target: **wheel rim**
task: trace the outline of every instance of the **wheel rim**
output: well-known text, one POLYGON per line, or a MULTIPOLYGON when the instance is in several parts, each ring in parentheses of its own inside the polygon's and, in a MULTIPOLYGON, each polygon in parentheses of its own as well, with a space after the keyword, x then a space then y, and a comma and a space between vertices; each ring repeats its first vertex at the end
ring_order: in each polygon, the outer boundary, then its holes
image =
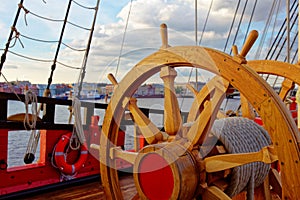
MULTIPOLYGON (((128 103, 129 99, 125 99, 131 97, 136 89, 140 85, 152 75, 159 72, 162 67, 167 66, 173 68, 181 66, 201 68, 217 74, 227 81, 241 92, 259 113, 265 125, 265 129, 268 131, 277 150, 279 159, 281 163, 283 191, 283 196, 293 199, 295 194, 285 187, 289 185, 293 185, 300 188, 300 180, 299 176, 294 176, 300 171, 298 164, 299 159, 298 136, 298 131, 296 127, 280 99, 270 87, 252 69, 245 65, 241 65, 234 61, 230 56, 214 50, 206 48, 184 46, 186 47, 173 47, 158 51, 144 59, 133 68, 118 85, 111 100, 106 113, 103 126, 103 133, 100 140, 101 150, 101 172, 102 182, 105 188, 106 193, 110 194, 112 199, 121 199, 123 198, 119 184, 119 179, 113 162, 109 155, 111 150, 116 143, 117 139, 115 134, 118 130, 122 115, 126 109, 122 106, 128 103), (293 155, 293 159, 285 154, 285 152, 280 150, 284 148, 293 155), (252 88, 256 88, 256 93, 251 92, 252 88)), ((196 141, 190 141, 188 148, 199 142, 200 138, 197 134, 190 133, 191 137, 197 137, 196 141)), ((210 131, 211 123, 208 123, 201 132, 204 136, 210 131)), ((213 112, 210 121, 214 121, 217 114, 213 112)), ((212 107, 212 109, 220 104, 217 100, 212 107)), ((220 94, 220 99, 225 98, 220 94)))

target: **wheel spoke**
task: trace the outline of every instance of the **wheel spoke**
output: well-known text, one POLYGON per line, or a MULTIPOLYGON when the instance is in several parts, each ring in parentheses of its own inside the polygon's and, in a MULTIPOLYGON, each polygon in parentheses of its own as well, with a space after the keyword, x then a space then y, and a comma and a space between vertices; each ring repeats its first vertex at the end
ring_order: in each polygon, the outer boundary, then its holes
POLYGON ((277 170, 273 169, 271 169, 269 175, 269 179, 271 180, 269 180, 271 187, 272 185, 272 190, 281 197, 282 197, 282 186, 281 179, 280 175, 277 170))
POLYGON ((166 67, 161 68, 160 75, 164 83, 164 128, 166 132, 170 135, 176 135, 179 130, 180 130, 182 123, 179 106, 178 103, 175 92, 174 83, 175 78, 177 74, 176 70, 170 67, 166 66, 166 67))
POLYGON ((289 91, 294 88, 295 84, 292 80, 285 78, 283 82, 282 81, 282 85, 279 95, 282 100, 286 100, 285 99, 289 91))
POLYGON ((229 83, 224 79, 218 76, 216 76, 210 80, 198 93, 194 93, 197 92, 193 90, 193 93, 196 94, 196 97, 192 105, 188 115, 187 122, 191 122, 195 121, 198 116, 203 109, 205 101, 210 99, 213 95, 216 87, 225 92, 227 89, 229 85, 229 83))
POLYGON ((205 168, 207 172, 215 172, 224 170, 232 168, 246 164, 253 162, 263 162, 269 164, 277 160, 278 160, 274 147, 270 146, 267 146, 263 148, 262 147, 261 151, 248 153, 232 154, 219 155, 205 158, 204 160, 205 164, 205 168))
POLYGON ((138 107, 136 103, 137 102, 135 98, 131 98, 129 102, 128 108, 130 111, 133 119, 136 124, 139 128, 141 132, 148 144, 151 144, 156 143, 159 141, 165 141, 167 140, 169 135, 165 133, 160 131, 151 121, 138 107))
MULTIPOLYGON (((203 103, 204 107, 202 111, 187 133, 187 137, 191 144, 190 148, 191 148, 196 144, 197 144, 201 143, 207 134, 211 127, 213 122, 216 117, 219 110, 221 104, 225 97, 225 92, 227 91, 223 89, 225 88, 228 89, 223 84, 220 88, 218 84, 216 84, 215 87, 215 91, 212 98, 208 101, 208 100, 203 103)), ((226 80, 225 83, 229 84, 226 80)))
POLYGON ((212 187, 208 187, 203 194, 202 197, 203 200, 231 200, 231 198, 227 196, 224 192, 217 187, 215 186, 210 186, 212 187))
POLYGON ((132 164, 134 164, 134 162, 136 158, 138 153, 134 152, 125 151, 123 150, 119 147, 115 147, 110 149, 110 158, 113 159, 120 158, 132 164))
POLYGON ((253 107, 246 98, 243 94, 240 94, 240 98, 241 106, 242 117, 244 117, 250 119, 254 119, 255 117, 255 115, 253 107))

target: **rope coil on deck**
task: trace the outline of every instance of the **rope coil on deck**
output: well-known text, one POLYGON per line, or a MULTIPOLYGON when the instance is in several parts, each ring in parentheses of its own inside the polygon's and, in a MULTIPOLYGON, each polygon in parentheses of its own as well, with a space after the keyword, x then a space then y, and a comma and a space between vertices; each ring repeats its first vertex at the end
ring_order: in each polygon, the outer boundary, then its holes
MULTIPOLYGON (((227 118, 216 120, 213 126, 212 130, 212 134, 218 138, 222 142, 226 149, 228 153, 246 153, 260 151, 262 148, 271 144, 271 140, 267 132, 260 126, 253 121, 246 118, 234 117, 230 117, 232 118, 227 118)), ((245 190, 247 191, 247 199, 254 199, 254 188, 262 184, 268 173, 270 168, 270 164, 266 164, 262 162, 254 162, 242 166, 233 168, 229 185, 225 192, 231 197, 236 195, 245 190)))

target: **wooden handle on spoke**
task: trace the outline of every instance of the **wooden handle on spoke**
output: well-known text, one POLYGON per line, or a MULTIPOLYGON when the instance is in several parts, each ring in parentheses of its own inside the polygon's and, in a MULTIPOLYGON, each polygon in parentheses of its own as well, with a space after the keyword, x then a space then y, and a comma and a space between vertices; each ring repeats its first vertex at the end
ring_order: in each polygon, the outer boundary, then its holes
POLYGON ((255 42, 258 37, 258 32, 256 30, 252 30, 246 40, 240 53, 240 56, 245 57, 246 57, 247 54, 255 42))
POLYGON ((165 48, 169 47, 168 42, 168 34, 167 25, 163 23, 163 24, 160 25, 160 29, 162 44, 161 48, 165 48))
POLYGON ((111 159, 120 158, 132 164, 134 164, 136 158, 138 154, 139 153, 133 152, 125 151, 120 148, 122 147, 115 147, 110 149, 110 157, 111 159))
POLYGON ((118 85, 118 83, 113 74, 109 73, 107 77, 108 77, 108 78, 114 86, 118 85))
POLYGON ((139 128, 141 132, 145 139, 146 139, 147 143, 152 144, 157 142, 158 141, 164 141, 168 139, 168 135, 161 132, 151 121, 138 107, 136 103, 137 102, 136 99, 132 98, 131 98, 129 102, 128 108, 130 111, 134 121, 139 128))

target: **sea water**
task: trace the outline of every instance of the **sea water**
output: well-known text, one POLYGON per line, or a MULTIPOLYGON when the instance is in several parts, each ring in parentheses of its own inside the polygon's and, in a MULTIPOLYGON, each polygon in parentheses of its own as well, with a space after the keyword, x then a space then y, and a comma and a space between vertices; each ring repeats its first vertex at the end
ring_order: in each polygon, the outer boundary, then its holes
MULTIPOLYGON (((31 131, 9 131, 8 138, 8 167, 19 166, 24 165, 23 157, 26 152, 27 146, 31 131)), ((163 116, 159 114, 151 114, 151 109, 155 109, 164 110, 164 99, 160 98, 138 98, 137 103, 139 107, 148 108, 150 109, 150 113, 149 117, 152 122, 158 127, 163 127, 163 116)), ((55 123, 62 123, 67 124, 70 113, 68 106, 64 106, 56 105, 55 123)), ((18 113, 25 113, 25 107, 24 103, 16 101, 9 101, 8 108, 8 116, 18 113)), ((235 98, 233 99, 225 99, 221 106, 221 109, 226 110, 236 110, 238 106, 239 98, 235 98)), ((125 148, 130 150, 133 146, 133 139, 134 141, 133 132, 134 126, 126 126, 126 131, 125 148)), ((195 98, 178 98, 179 108, 184 112, 189 112, 191 106, 195 98)), ((102 125, 105 113, 104 110, 95 109, 95 115, 99 115, 100 117, 99 125, 102 125)), ((39 155, 39 146, 38 144, 36 155, 34 162, 38 161, 39 155)), ((104 102, 100 100, 96 102, 104 102)), ((31 109, 29 106, 29 110, 31 109)), ((82 115, 83 117, 83 110, 82 115)))

